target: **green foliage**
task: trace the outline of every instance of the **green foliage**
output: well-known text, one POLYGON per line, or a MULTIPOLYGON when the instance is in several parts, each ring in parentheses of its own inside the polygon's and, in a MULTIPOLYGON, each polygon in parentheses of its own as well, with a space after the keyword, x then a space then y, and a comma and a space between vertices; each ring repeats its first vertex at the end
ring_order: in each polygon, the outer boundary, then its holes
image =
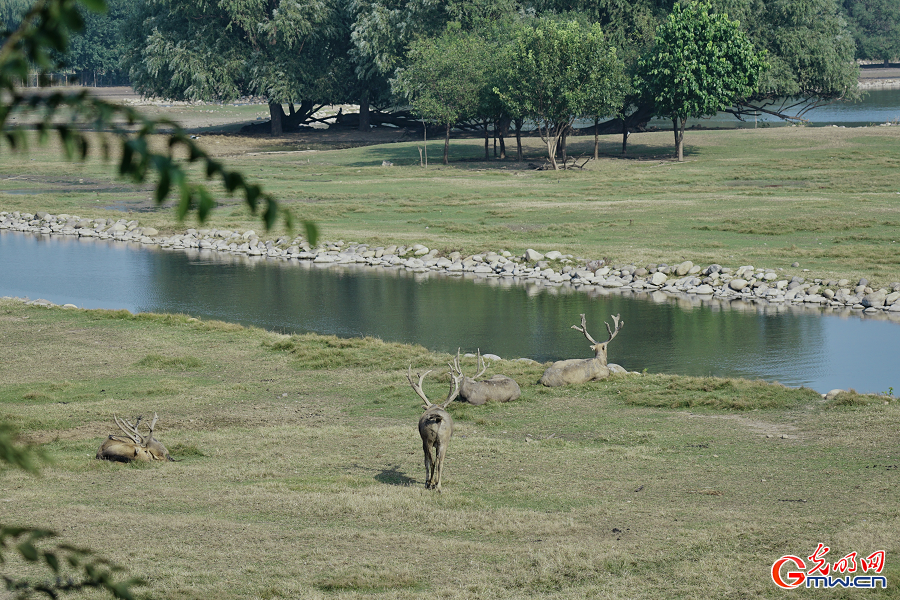
POLYGON ((10 423, 0 420, 0 473, 8 465, 36 475, 39 470, 39 463, 44 462, 47 458, 40 450, 29 446, 23 446, 17 442, 17 431, 10 423))
POLYGON ((143 585, 142 581, 134 578, 123 581, 117 581, 122 569, 86 549, 74 547, 63 543, 51 544, 48 548, 47 543, 57 537, 55 533, 46 529, 0 526, 0 564, 7 563, 3 553, 11 549, 25 562, 43 565, 52 574, 53 579, 39 581, 2 574, 6 589, 19 599, 29 598, 37 596, 57 598, 62 594, 76 593, 88 589, 100 589, 121 600, 130 600, 134 598, 131 588, 143 585))
POLYGON ((688 5, 677 5, 664 23, 658 28, 653 51, 639 61, 638 86, 653 105, 654 115, 671 117, 675 128, 678 159, 683 160, 682 145, 684 125, 687 118, 711 115, 732 105, 735 101, 750 96, 756 89, 760 74, 766 65, 764 52, 757 52, 736 21, 728 20, 727 15, 711 13, 710 4, 693 2, 688 5))
POLYGON ((856 42, 856 57, 862 59, 881 60, 886 63, 892 59, 900 57, 900 4, 894 0, 843 0, 843 8, 856 42))
POLYGON ((391 82, 394 93, 408 100, 414 113, 424 119, 444 126, 446 132, 443 163, 448 164, 449 131, 452 124, 476 117, 484 90, 488 89, 487 71, 491 55, 487 42, 475 34, 461 32, 457 27, 453 27, 437 38, 418 40, 411 45, 405 69, 399 69, 396 76, 391 82))
POLYGON ((512 115, 529 117, 537 121, 542 138, 547 145, 549 159, 554 168, 558 168, 555 157, 557 144, 577 117, 584 116, 600 116, 617 113, 622 104, 626 87, 623 66, 616 54, 616 50, 605 39, 599 25, 585 27, 574 21, 564 23, 546 19, 520 28, 512 45, 501 59, 505 75, 502 86, 495 89, 512 115))
MULTIPOLYGON (((275 198, 247 180, 240 172, 227 169, 198 146, 184 130, 172 121, 148 118, 131 108, 107 102, 83 92, 58 92, 47 94, 29 92, 21 87, 31 68, 37 68, 43 83, 49 74, 62 65, 56 55, 64 55, 68 49, 71 32, 82 29, 83 21, 76 0, 38 0, 24 16, 18 28, 6 38, 0 50, 0 92, 7 94, 9 100, 0 107, 0 123, 4 140, 14 152, 27 150, 28 137, 25 126, 11 123, 14 116, 20 122, 36 117, 37 138, 44 143, 52 132, 58 135, 66 158, 84 160, 92 150, 90 144, 80 125, 85 123, 101 133, 101 154, 106 157, 110 155, 111 139, 118 145, 120 152, 118 171, 120 176, 141 184, 153 174, 157 175, 156 202, 163 203, 173 188, 179 199, 177 214, 181 220, 193 210, 202 222, 216 203, 205 186, 191 182, 176 153, 186 154, 188 162, 198 162, 204 165, 207 179, 219 179, 229 194, 241 193, 254 213, 263 204, 262 219, 268 228, 281 216, 290 227, 293 218, 290 212, 280 209, 275 198), (168 136, 167 152, 151 150, 151 138, 161 132, 168 136)), ((84 7, 96 11, 106 10, 104 0, 80 0, 84 7)), ((307 234, 312 242, 318 233, 313 224, 307 223, 307 234)))
POLYGON ((121 58, 125 51, 123 44, 123 25, 136 4, 131 0, 110 0, 107 12, 99 13, 82 9, 81 11, 84 21, 84 29, 72 37, 65 61, 67 67, 78 72, 81 82, 86 85, 103 82, 104 78, 109 83, 111 75, 113 81, 117 82, 124 78, 125 74, 121 67, 121 58))
POLYGON ((230 100, 248 94, 265 96, 271 103, 328 102, 344 99, 336 97, 336 90, 348 73, 335 71, 339 56, 346 51, 341 42, 337 3, 326 0, 266 3, 239 0, 217 3, 189 3, 162 0, 142 3, 129 24, 128 52, 124 60, 136 89, 146 94, 175 99, 230 100))
POLYGON ((769 68, 762 76, 757 97, 773 98, 777 96, 808 96, 825 100, 846 97, 852 98, 858 94, 858 67, 853 60, 854 52, 853 38, 840 14, 835 0, 795 0, 791 2, 774 2, 768 7, 766 21, 758 33, 757 44, 768 51, 769 68))

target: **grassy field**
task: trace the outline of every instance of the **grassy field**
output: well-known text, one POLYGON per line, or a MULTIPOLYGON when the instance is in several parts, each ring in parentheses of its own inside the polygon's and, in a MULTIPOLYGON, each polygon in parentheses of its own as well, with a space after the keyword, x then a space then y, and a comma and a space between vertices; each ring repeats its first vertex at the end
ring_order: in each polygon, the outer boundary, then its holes
MULTIPOLYGON (((771 564, 785 553, 808 557, 820 541, 831 547, 828 560, 886 550, 886 591, 792 591, 803 598, 900 597, 900 511, 898 503, 900 404, 893 398, 847 394, 827 402, 810 390, 747 381, 653 375, 633 376, 560 389, 535 386, 544 366, 508 362, 495 369, 520 381, 523 397, 512 404, 450 407, 457 423, 440 494, 426 491, 417 423, 421 405, 405 380, 406 367, 435 370, 424 385, 432 400, 446 395, 445 355, 382 341, 278 334, 184 317, 38 308, 0 299, 0 421, 12 423, 54 459, 37 478, 14 470, 0 473, 0 522, 55 528, 66 542, 96 549, 148 582, 143 593, 155 598, 498 598, 783 598, 770 577, 771 564), (107 464, 93 458, 103 438, 114 431, 113 414, 131 417, 159 413, 157 435, 179 462, 148 465, 107 464)), ((431 165, 418 166, 420 143, 395 131, 366 137, 310 132, 277 138, 223 135, 194 120, 201 144, 262 183, 299 216, 317 221, 326 239, 386 244, 419 242, 446 252, 553 250, 616 262, 752 264, 815 277, 866 277, 878 285, 900 280, 898 256, 900 128, 786 128, 687 132, 685 164, 671 161, 672 137, 667 131, 632 135, 627 158, 620 157, 618 136, 602 138, 602 159, 567 173, 531 170, 543 158, 539 139, 527 139, 527 161, 485 161, 480 139, 453 140, 450 166, 435 165, 440 143, 430 142, 431 165)), ((51 145, 0 160, 0 209, 133 218, 171 233, 197 224, 175 222, 171 207, 154 207, 149 190, 115 180, 104 162, 65 163, 51 145)), ((237 201, 223 197, 209 227, 258 230, 261 223, 237 201)), ((571 140, 570 155, 592 152, 592 137, 571 140)), ((177 107, 178 115, 194 115, 210 107, 177 107)), ((9 560, 0 570, 25 572, 29 568, 9 560)))
MULTIPOLYGON (((199 140, 214 154, 258 180, 297 215, 318 222, 325 239, 381 244, 418 242, 439 250, 469 253, 504 249, 520 255, 527 247, 639 265, 692 261, 697 264, 717 263, 734 267, 746 264, 800 273, 809 268, 807 277, 868 279, 878 286, 900 281, 900 255, 897 251, 900 192, 896 174, 900 163, 900 128, 781 127, 777 128, 687 132, 686 163, 673 162, 671 132, 633 134, 626 159, 621 157, 619 136, 603 136, 601 160, 589 162, 584 170, 536 171, 528 166, 543 161, 541 140, 528 137, 526 162, 485 160, 481 139, 453 140, 450 166, 435 164, 441 143, 432 141, 429 168, 419 167, 419 143, 398 131, 363 134, 308 132, 276 139, 203 133, 199 140), (400 141, 370 145, 359 144, 387 140, 400 141)), ((172 208, 154 208, 149 188, 138 189, 115 180, 104 163, 69 164, 51 146, 20 155, 5 156, 0 167, 0 210, 64 212, 85 217, 131 217, 165 232, 178 232, 196 223, 177 224, 172 208)), ((237 201, 223 196, 210 227, 259 230, 262 224, 237 201)), ((593 137, 572 138, 570 155, 592 153, 593 137)))
MULTIPOLYGON (((156 598, 569 598, 781 598, 785 594, 770 579, 771 564, 784 554, 810 555, 820 541, 829 546, 832 563, 851 552, 886 551, 886 591, 793 593, 805 598, 896 597, 900 582, 900 514, 898 503, 900 402, 849 394, 827 402, 810 390, 737 380, 638 375, 561 389, 536 386, 543 366, 505 362, 501 370, 521 382, 523 394, 514 404, 452 405, 457 428, 449 450, 441 494, 425 490, 420 442, 415 427, 421 404, 404 379, 406 367, 435 370, 424 386, 432 400, 446 395, 445 356, 411 346, 308 335, 292 337, 184 317, 28 307, 18 301, 0 301, 0 419, 16 424, 28 440, 42 444, 54 461, 37 477, 10 471, 0 474, 3 522, 51 526, 69 543, 97 549, 149 583, 141 592, 156 598), (179 462, 147 465, 110 464, 93 459, 102 440, 115 430, 112 415, 160 414, 157 435, 179 462)), ((1 568, 7 572, 23 568, 12 560, 1 568)))

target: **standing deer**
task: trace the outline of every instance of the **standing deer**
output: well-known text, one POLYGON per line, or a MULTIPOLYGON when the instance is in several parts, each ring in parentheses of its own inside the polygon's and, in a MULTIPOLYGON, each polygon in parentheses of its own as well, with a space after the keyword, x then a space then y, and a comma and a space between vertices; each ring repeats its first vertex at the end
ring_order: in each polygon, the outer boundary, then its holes
POLYGON ((454 386, 443 404, 436 404, 429 401, 422 388, 423 380, 430 370, 419 376, 418 385, 413 380, 410 367, 408 371, 407 378, 413 389, 423 401, 425 411, 420 418, 418 424, 418 429, 422 439, 426 472, 426 488, 441 491, 441 477, 444 459, 453 430, 453 418, 445 409, 460 394, 459 381, 451 376, 454 386), (435 451, 432 459, 432 447, 435 451))
POLYGON ((146 435, 141 435, 138 430, 142 417, 138 416, 133 426, 127 419, 120 419, 114 414, 114 421, 127 436, 111 435, 103 442, 96 455, 97 459, 108 460, 120 462, 143 461, 174 461, 163 444, 153 438, 153 432, 158 419, 158 415, 154 412, 154 417, 148 427, 149 431, 146 435))
POLYGON ((587 340, 591 342, 591 348, 595 353, 595 357, 588 359, 570 359, 555 362, 546 370, 540 380, 541 384, 551 387, 583 383, 594 380, 600 380, 609 376, 610 369, 607 363, 607 347, 625 323, 619 320, 619 315, 612 316, 614 329, 606 322, 606 326, 609 333, 609 339, 602 343, 597 343, 586 330, 586 322, 585 315, 581 313, 581 326, 574 325, 572 328, 583 333, 587 340))
POLYGON ((476 379, 485 373, 487 367, 479 349, 477 356, 477 365, 482 369, 473 377, 467 377, 461 372, 459 350, 451 368, 451 377, 459 380, 460 393, 459 398, 474 405, 484 405, 487 401, 506 402, 513 401, 519 398, 521 393, 519 386, 513 379, 503 375, 493 375, 490 379, 478 381, 476 379))

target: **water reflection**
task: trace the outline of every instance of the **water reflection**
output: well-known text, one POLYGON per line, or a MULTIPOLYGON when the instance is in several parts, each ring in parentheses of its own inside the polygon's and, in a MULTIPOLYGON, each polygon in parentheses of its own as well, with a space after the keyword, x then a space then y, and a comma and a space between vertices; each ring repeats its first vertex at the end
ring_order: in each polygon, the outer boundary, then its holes
POLYGON ((283 332, 319 332, 347 337, 366 336, 411 343, 446 352, 483 350, 508 358, 526 357, 541 361, 590 356, 587 341, 571 328, 585 312, 589 330, 598 341, 607 335, 603 323, 612 314, 620 314, 626 325, 610 348, 610 360, 631 370, 758 378, 825 391, 837 387, 879 392, 900 383, 894 379, 895 341, 900 326, 886 317, 861 319, 849 310, 836 314, 795 306, 668 296, 662 293, 629 294, 593 287, 576 290, 511 279, 459 277, 386 268, 325 266, 306 262, 273 260, 196 250, 188 252, 151 249, 134 244, 0 232, 0 295, 39 298, 91 308, 124 308, 134 312, 174 312, 252 325, 283 332))

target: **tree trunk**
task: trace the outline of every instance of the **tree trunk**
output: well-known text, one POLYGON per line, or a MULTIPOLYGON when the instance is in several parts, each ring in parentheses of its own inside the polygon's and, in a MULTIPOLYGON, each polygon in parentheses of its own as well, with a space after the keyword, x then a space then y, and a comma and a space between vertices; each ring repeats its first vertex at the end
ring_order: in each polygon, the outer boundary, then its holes
POLYGON ((523 151, 521 137, 521 132, 523 124, 523 119, 515 119, 516 131, 517 153, 517 161, 519 162, 523 161, 523 151))
POLYGON ((443 163, 445 165, 449 164, 449 149, 450 131, 451 127, 450 123, 446 124, 445 142, 444 146, 443 163))
POLYGON ((285 115, 281 104, 269 102, 268 106, 270 114, 271 135, 275 136, 283 134, 283 119, 285 115))
POLYGON ((683 148, 684 130, 686 118, 673 117, 673 127, 675 139, 677 160, 679 162, 683 162, 683 148))
POLYGON ((485 118, 483 121, 484 137, 484 147, 485 159, 486 161, 490 160, 489 147, 489 120, 485 118))
POLYGON ((542 127, 541 133, 547 143, 549 160, 554 170, 560 170, 556 159, 557 152, 559 148, 560 140, 563 132, 560 128, 555 126, 553 127, 548 126, 545 132, 542 127))
POLYGON ((500 160, 506 159, 505 137, 508 136, 510 123, 510 117, 504 116, 498 121, 497 133, 500 149, 500 160))
POLYGON ((358 130, 362 132, 368 132, 370 129, 369 91, 365 89, 360 100, 359 111, 359 123, 358 130))
POLYGON ((594 160, 599 160, 599 117, 595 117, 594 130, 594 160))

